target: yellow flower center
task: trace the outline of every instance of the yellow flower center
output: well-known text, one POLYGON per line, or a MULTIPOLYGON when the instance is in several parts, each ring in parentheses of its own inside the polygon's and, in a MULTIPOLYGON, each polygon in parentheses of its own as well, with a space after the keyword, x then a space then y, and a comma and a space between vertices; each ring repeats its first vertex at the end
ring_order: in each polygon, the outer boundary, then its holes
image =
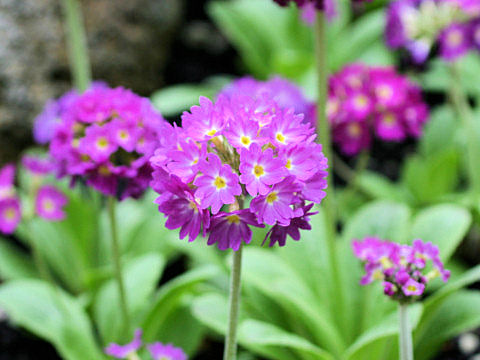
POLYGON ((278 197, 277 194, 278 193, 274 191, 270 193, 266 198, 267 203, 271 204, 276 201, 277 201, 278 197))
POLYGON ((416 286, 412 285, 408 285, 410 286, 407 286, 407 290, 411 292, 413 292, 417 290, 416 286))
POLYGON ((124 130, 120 130, 118 135, 121 140, 127 140, 129 137, 129 133, 124 130))
POLYGON ((262 176, 265 172, 264 173, 264 168, 260 165, 256 164, 254 167, 253 171, 256 177, 258 177, 262 176))
POLYGON ((349 123, 347 131, 350 137, 355 138, 357 138, 361 136, 362 131, 361 126, 357 123, 354 122, 350 124, 349 123))
POLYGON ((216 129, 212 129, 206 133, 208 134, 206 135, 210 136, 214 136, 217 132, 217 131, 216 129))
POLYGON ((368 98, 364 95, 360 95, 356 96, 354 101, 355 107, 359 108, 360 109, 365 109, 368 104, 368 98))
POLYGON ((288 159, 286 165, 284 166, 288 169, 291 169, 292 167, 292 163, 291 159, 288 159))
POLYGON ((380 262, 383 268, 388 269, 386 268, 390 268, 394 265, 392 263, 387 257, 383 256, 380 260, 380 262))
POLYGON ((226 181, 223 177, 217 176, 215 179, 214 184, 217 189, 221 189, 226 187, 226 181))
POLYGON ((374 280, 383 280, 384 278, 384 276, 381 270, 376 270, 373 272, 373 276, 372 276, 374 280))
POLYGON ((385 124, 390 125, 394 125, 396 123, 396 119, 395 115, 391 113, 387 113, 384 117, 383 120, 385 124))
POLYGON ((447 36, 447 41, 450 47, 456 47, 458 46, 462 43, 463 39, 463 35, 461 31, 459 30, 455 30, 450 32, 449 33, 447 36))
POLYGON ((384 85, 382 86, 380 86, 377 90, 377 95, 381 98, 386 99, 390 98, 393 94, 392 88, 390 86, 384 85))
POLYGON ((230 215, 226 217, 227 221, 231 224, 233 223, 234 224, 239 224, 240 220, 240 217, 237 215, 230 215))
POLYGON ((10 221, 14 220, 16 216, 16 212, 15 209, 10 207, 10 208, 5 209, 3 213, 3 217, 7 220, 10 221))
POLYGON ((250 145, 251 141, 250 137, 244 136, 242 136, 240 140, 242 144, 246 146, 250 145))
POLYGON ((282 143, 286 142, 285 141, 285 136, 281 133, 277 133, 276 136, 276 140, 282 143))
POLYGON ((353 75, 351 75, 347 77, 347 82, 351 87, 356 88, 357 88, 361 87, 362 83, 361 79, 357 76, 353 75))
POLYGON ((98 168, 98 170, 99 174, 103 176, 107 176, 110 175, 110 171, 107 166, 103 165, 98 168))
POLYGON ((52 200, 50 199, 45 199, 43 203, 43 206, 45 211, 50 212, 54 210, 54 204, 52 200))
POLYGON ((199 158, 196 158, 192 161, 192 165, 194 165, 198 163, 199 162, 199 158))
POLYGON ((109 144, 108 139, 104 137, 100 137, 99 139, 98 137, 96 144, 98 148, 103 149, 107 148, 109 144))
POLYGON ((189 202, 189 207, 195 211, 196 212, 198 212, 198 208, 196 204, 194 203, 196 202, 190 201, 189 202))
POLYGON ((72 147, 74 148, 78 148, 80 141, 78 138, 77 139, 73 139, 71 143, 72 147))

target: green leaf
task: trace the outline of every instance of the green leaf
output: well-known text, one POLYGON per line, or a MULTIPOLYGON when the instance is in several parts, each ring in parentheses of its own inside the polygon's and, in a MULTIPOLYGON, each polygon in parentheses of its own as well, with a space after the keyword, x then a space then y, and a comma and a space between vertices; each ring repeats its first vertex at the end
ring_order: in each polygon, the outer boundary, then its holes
POLYGON ((342 236, 344 240, 349 243, 354 239, 361 239, 367 236, 377 236, 381 238, 401 243, 405 243, 407 240, 410 216, 410 210, 406 205, 389 201, 377 201, 367 205, 359 210, 350 221, 347 222, 342 236))
POLYGON ((415 218, 413 222, 412 233, 411 239, 417 238, 431 242, 439 247, 442 260, 447 262, 466 234, 470 226, 472 220, 470 212, 459 206, 451 204, 442 204, 433 206, 422 210, 415 218))
POLYGON ((202 96, 213 99, 218 92, 231 80, 227 77, 218 76, 210 78, 202 84, 186 84, 174 85, 154 92, 151 98, 153 105, 165 116, 172 116, 180 114, 184 111, 188 110, 192 105, 198 105, 199 97, 202 96))
MULTIPOLYGON (((147 254, 132 261, 124 267, 124 279, 127 302, 127 306, 131 317, 136 323, 140 314, 145 311, 147 306, 151 303, 153 294, 160 277, 164 264, 164 260, 159 254, 147 254)), ((125 335, 122 321, 123 317, 121 311, 120 300, 117 282, 113 279, 102 286, 94 302, 93 308, 94 316, 104 343, 122 340, 125 335)))
MULTIPOLYGON (((225 296, 217 293, 208 293, 197 297, 192 303, 192 313, 198 320, 219 334, 225 334, 227 330, 228 316, 228 301, 225 296)), ((241 319, 241 315, 240 313, 239 319, 241 319)))
POLYGON ((190 271, 174 279, 162 286, 156 295, 148 311, 144 317, 142 323, 142 327, 144 330, 144 337, 146 341, 153 341, 157 338, 162 336, 162 332, 170 327, 168 320, 171 313, 177 311, 178 307, 182 305, 182 299, 195 293, 198 286, 207 280, 218 274, 218 268, 211 266, 207 266, 190 271))
POLYGON ((31 258, 19 249, 17 249, 14 245, 9 243, 7 240, 0 237, 0 278, 4 280, 10 280, 24 278, 29 278, 38 277, 37 272, 34 266, 31 258))
POLYGON ((425 360, 430 359, 439 351, 441 346, 445 341, 458 335, 463 332, 477 328, 480 324, 480 313, 478 310, 480 307, 480 291, 468 291, 464 290, 453 294, 446 298, 439 307, 436 308, 431 316, 414 333, 415 358, 419 360, 425 360))
POLYGON ((455 135, 456 135, 458 128, 458 122, 452 108, 447 106, 435 108, 431 114, 431 119, 425 124, 424 133, 421 139, 420 148, 421 153, 427 157, 427 158, 444 151, 446 148, 450 148, 454 146, 455 135))
POLYGON ((423 158, 417 155, 412 157, 407 161, 402 175, 402 179, 410 191, 420 203, 429 203, 446 194, 454 189, 458 181, 458 153, 453 149, 446 149, 427 158, 423 158))
POLYGON ((314 337, 316 342, 329 351, 339 353, 345 346, 342 336, 334 325, 332 315, 325 303, 318 302, 313 292, 286 262, 268 250, 249 248, 244 250, 243 265, 243 274, 244 282, 254 287, 279 305, 290 318, 295 319, 307 329, 309 334, 314 337))
POLYGON ((363 173, 359 174, 356 181, 361 190, 371 197, 378 199, 397 201, 401 202, 404 201, 406 194, 399 189, 398 185, 394 183, 385 177, 383 175, 368 171, 364 171, 363 173))
POLYGON ((105 359, 94 339, 90 322, 86 313, 76 300, 58 288, 53 288, 48 284, 39 280, 15 280, 0 286, 0 306, 4 309, 14 322, 42 338, 52 343, 65 360, 83 360, 87 359, 100 360, 105 359))
MULTIPOLYGON (((345 354, 345 358, 351 360, 364 359, 364 355, 369 353, 370 346, 371 346, 381 339, 383 340, 398 335, 398 315, 396 311, 384 318, 384 321, 377 325, 372 327, 360 335, 358 339, 349 347, 345 354)), ((413 304, 415 305, 410 305, 408 310, 410 322, 412 329, 415 329, 421 317, 422 311, 422 304, 413 304)), ((399 351, 397 350, 389 349, 392 351, 399 351)))
POLYGON ((287 332, 270 324, 255 320, 246 320, 241 323, 238 330, 240 343, 253 351, 265 356, 273 355, 272 358, 284 358, 275 356, 275 350, 282 350, 289 349, 298 355, 288 358, 293 360, 299 357, 306 359, 331 360, 335 359, 332 355, 302 338, 296 335, 287 332))

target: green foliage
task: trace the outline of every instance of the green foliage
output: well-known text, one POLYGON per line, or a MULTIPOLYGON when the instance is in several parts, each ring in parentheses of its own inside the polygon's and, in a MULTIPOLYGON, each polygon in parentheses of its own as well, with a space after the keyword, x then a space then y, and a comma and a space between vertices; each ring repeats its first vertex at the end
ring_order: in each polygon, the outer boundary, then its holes
POLYGON ((58 288, 54 288, 41 280, 14 280, 0 286, 0 306, 5 309, 15 322, 35 334, 52 343, 63 357, 70 360, 82 360, 86 359, 101 360, 106 358, 96 344, 92 330, 92 325, 85 310, 78 301, 58 288))
MULTIPOLYGON (((358 284, 363 270, 351 251, 351 239, 367 236, 377 236, 400 242, 410 241, 413 236, 419 236, 438 245, 446 262, 468 230, 471 222, 471 215, 461 207, 453 204, 445 204, 433 206, 415 214, 407 205, 390 201, 377 201, 363 207, 346 222, 342 235, 337 242, 337 250, 341 265, 341 284, 335 282, 330 260, 326 255, 325 226, 322 211, 311 219, 313 230, 303 233, 301 242, 288 244, 286 248, 268 249, 249 247, 244 250, 243 285, 242 306, 240 314, 239 341, 242 346, 256 354, 272 359, 290 360, 308 359, 396 359, 398 329, 395 303, 384 296, 379 283, 363 287, 358 284)), ((443 321, 448 322, 448 330, 435 334, 433 325, 443 309, 474 305, 480 295, 479 291, 455 291, 480 279, 480 273, 477 268, 452 279, 447 285, 435 290, 435 286, 430 287, 431 295, 422 303, 410 307, 410 315, 414 333, 416 355, 420 358, 433 355, 445 340, 480 324, 480 318, 467 310, 455 310, 443 321)), ((206 294, 200 295, 193 303, 193 313, 197 319, 217 333, 224 334, 226 327, 226 296, 221 287, 206 294)))
MULTIPOLYGON (((44 280, 33 279, 40 277, 30 255, 0 237, 0 277, 10 281, 0 285, 0 305, 11 317, 13 322, 52 343, 64 359, 68 360, 85 359, 104 359, 102 348, 110 342, 121 342, 129 340, 132 334, 124 332, 117 284, 114 279, 110 251, 111 241, 108 220, 99 198, 86 196, 78 191, 65 189, 69 197, 69 203, 66 209, 67 218, 60 222, 46 222, 36 217, 19 228, 18 234, 28 247, 35 240, 53 278, 60 283, 54 288, 44 280), (92 330, 93 325, 98 330, 99 340, 92 330)), ((195 353, 205 333, 205 328, 190 314, 190 304, 202 283, 218 272, 217 268, 196 269, 186 273, 162 286, 158 287, 166 261, 178 255, 178 233, 165 228, 164 221, 153 205, 154 195, 148 192, 142 200, 127 200, 118 204, 117 212, 128 307, 134 325, 145 327, 145 340, 152 341, 172 342, 190 354, 195 353)))

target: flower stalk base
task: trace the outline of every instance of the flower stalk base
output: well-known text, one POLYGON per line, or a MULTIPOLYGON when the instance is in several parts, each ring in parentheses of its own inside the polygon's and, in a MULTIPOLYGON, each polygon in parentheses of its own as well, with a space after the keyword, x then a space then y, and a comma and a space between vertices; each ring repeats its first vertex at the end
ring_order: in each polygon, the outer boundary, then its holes
POLYGON ((233 258, 231 274, 230 291, 229 304, 228 323, 228 327, 225 341, 224 360, 237 360, 237 325, 240 301, 241 279, 242 253, 242 246, 239 249, 233 253, 233 258))
POLYGON ((408 305, 404 304, 400 304, 398 314, 399 312, 399 340, 400 356, 400 360, 414 360, 413 353, 413 347, 411 330, 408 317, 408 305))

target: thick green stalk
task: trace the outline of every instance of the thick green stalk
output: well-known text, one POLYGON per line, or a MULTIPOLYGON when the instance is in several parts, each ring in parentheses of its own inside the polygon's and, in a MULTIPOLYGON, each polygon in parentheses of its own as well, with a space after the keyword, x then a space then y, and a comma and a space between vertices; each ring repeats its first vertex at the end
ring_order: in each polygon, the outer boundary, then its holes
POLYGON ((467 151, 468 173, 470 185, 475 196, 480 197, 480 159, 476 155, 480 154, 480 141, 478 138, 478 133, 474 123, 474 116, 469 104, 467 96, 463 90, 459 68, 457 63, 452 63, 450 67, 451 75, 451 101, 458 115, 462 120, 467 139, 467 151))
MULTIPOLYGON (((322 203, 325 210, 325 215, 327 227, 327 243, 331 268, 335 286, 336 302, 341 310, 344 305, 342 283, 339 268, 339 263, 336 248, 336 214, 334 198, 333 169, 333 154, 330 133, 330 125, 327 118, 326 108, 327 102, 328 78, 327 56, 326 19, 325 13, 321 11, 317 11, 317 15, 315 27, 315 48, 317 75, 318 94, 317 107, 317 133, 325 155, 329 160, 330 167, 329 169, 327 195, 322 203)), ((344 313, 342 309, 340 313, 344 313)))
POLYGON ((233 260, 231 274, 229 303, 228 326, 225 342, 224 356, 224 360, 236 360, 237 356, 237 325, 240 302, 241 280, 242 252, 242 245, 238 250, 233 253, 233 260))
POLYGON ((114 264, 114 269, 118 287, 121 311, 122 311, 124 329, 125 333, 130 333, 131 328, 130 323, 130 318, 128 310, 127 303, 125 288, 122 269, 120 256, 120 250, 117 229, 115 208, 116 204, 116 199, 113 197, 108 197, 108 212, 110 220, 111 229, 112 251, 112 256, 114 264))
POLYGON ((85 28, 83 22, 81 8, 78 0, 62 0, 65 20, 65 29, 69 54, 69 61, 74 84, 77 89, 82 92, 87 89, 91 81, 91 70, 88 52, 85 28))
POLYGON ((399 304, 398 314, 399 316, 399 338, 400 360, 414 360, 413 352, 413 348, 412 335, 408 317, 408 304, 399 304))

